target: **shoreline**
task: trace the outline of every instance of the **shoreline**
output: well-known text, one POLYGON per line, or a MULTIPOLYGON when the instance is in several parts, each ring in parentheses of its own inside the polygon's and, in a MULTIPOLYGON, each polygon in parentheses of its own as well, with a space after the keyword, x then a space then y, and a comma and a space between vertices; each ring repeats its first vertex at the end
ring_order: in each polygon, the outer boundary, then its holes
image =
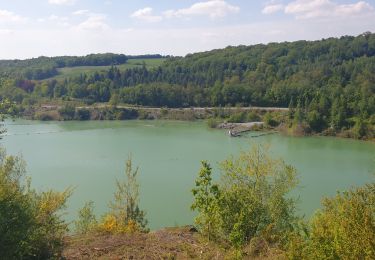
MULTIPOLYGON (((322 137, 335 138, 356 141, 367 142, 375 144, 375 139, 357 139, 343 136, 339 135, 329 135, 322 133, 315 133, 302 135, 289 133, 283 129, 279 127, 272 127, 270 128, 264 127, 260 128, 255 128, 244 131, 245 132, 258 132, 262 131, 266 133, 260 136, 266 135, 273 134, 279 133, 278 134, 282 135, 296 138, 307 137, 322 137)), ((8 119, 13 121, 18 120, 23 120, 35 122, 57 122, 55 123, 64 122, 90 122, 90 121, 94 122, 96 121, 100 122, 131 121, 143 121, 148 122, 157 121, 161 121, 192 122, 203 122, 207 123, 209 119, 182 120, 184 119, 170 119, 166 118, 156 119, 139 119, 139 118, 123 120, 50 120, 46 121, 21 117, 18 117, 11 119, 8 119)), ((209 128, 217 130, 222 130, 223 132, 225 134, 229 134, 224 131, 230 128, 210 127, 209 128)), ((234 125, 245 125, 250 123, 223 123, 221 124, 234 125)), ((6 133, 2 135, 4 137, 8 135, 6 133)), ((2 120, 4 125, 5 120, 2 120)), ((241 135, 237 136, 241 138, 241 135)), ((254 137, 259 137, 258 135, 254 137)))
POLYGON ((375 138, 372 137, 358 138, 353 137, 350 129, 337 131, 328 128, 320 132, 313 132, 308 129, 304 129, 298 126, 287 126, 286 120, 289 112, 289 108, 271 107, 190 107, 181 108, 149 107, 123 105, 95 104, 91 106, 71 106, 68 111, 63 111, 63 109, 67 110, 67 106, 52 104, 44 104, 44 105, 29 107, 20 113, 16 118, 39 121, 101 121, 105 120, 112 121, 135 120, 167 120, 190 121, 205 120, 210 128, 235 129, 233 136, 237 136, 244 132, 262 130, 268 131, 272 130, 288 136, 325 136, 373 142, 375 142, 375 138), (273 125, 265 122, 265 116, 272 114, 278 121, 272 121, 273 125), (252 120, 240 118, 240 122, 236 122, 238 115, 250 115, 254 116, 252 120), (232 117, 236 119, 231 120, 232 117))

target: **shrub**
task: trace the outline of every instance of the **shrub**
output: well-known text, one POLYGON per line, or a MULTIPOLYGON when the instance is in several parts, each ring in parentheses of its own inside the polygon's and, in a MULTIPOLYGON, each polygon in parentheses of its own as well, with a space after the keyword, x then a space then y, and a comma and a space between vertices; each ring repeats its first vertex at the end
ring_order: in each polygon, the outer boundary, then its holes
MULTIPOLYGON (((114 195, 114 201, 110 202, 111 213, 107 215, 110 221, 114 216, 115 220, 113 227, 118 231, 123 232, 127 230, 131 227, 136 226, 135 230, 140 230, 147 231, 147 221, 145 217, 145 212, 139 208, 139 185, 137 179, 138 172, 139 168, 133 169, 131 156, 126 162, 125 179, 116 181, 117 190, 114 195)), ((113 223, 113 222, 109 221, 109 223, 113 223)))
POLYGON ((260 121, 260 118, 258 114, 253 111, 252 111, 248 113, 246 117, 246 121, 251 122, 255 122, 260 121))
POLYGON ((214 118, 210 118, 207 120, 207 124, 209 128, 216 128, 219 124, 219 120, 218 120, 214 118))
POLYGON ((43 112, 38 112, 34 115, 34 119, 42 121, 51 121, 56 120, 56 121, 60 119, 60 118, 59 114, 55 111, 47 111, 43 112))
POLYGON ((83 109, 78 109, 75 113, 74 119, 75 118, 76 120, 80 120, 82 121, 91 119, 90 118, 90 114, 91 116, 90 110, 82 108, 83 109))
POLYGON ((246 114, 243 112, 239 112, 234 114, 229 117, 228 122, 233 123, 243 123, 246 119, 246 114))
POLYGON ((315 215, 312 221, 310 238, 308 241, 308 254, 315 259, 375 259, 375 183, 356 189, 337 194, 334 198, 327 198, 323 200, 323 209, 315 215))
POLYGON ((25 162, 19 157, 11 156, 7 156, 4 149, 0 149, 0 250, 2 259, 45 259, 58 258, 62 250, 63 238, 67 230, 67 225, 61 218, 60 212, 65 206, 67 200, 71 193, 69 188, 63 192, 48 191, 39 193, 30 188, 30 182, 25 176, 25 162))
POLYGON ((118 217, 117 217, 112 214, 106 214, 103 218, 103 219, 99 226, 99 231, 112 234, 132 233, 144 231, 145 230, 140 227, 140 225, 133 220, 129 220, 128 222, 124 222, 118 219, 118 217))
POLYGON ((78 219, 75 223, 75 229, 76 233, 80 234, 84 234, 88 233, 92 231, 96 228, 97 224, 97 221, 93 211, 94 205, 93 201, 88 201, 90 202, 86 202, 83 208, 79 210, 79 214, 78 219))
POLYGON ((271 127, 276 127, 278 124, 279 123, 275 120, 270 112, 268 112, 263 116, 263 120, 266 126, 271 127))
POLYGON ((67 104, 59 109, 58 111, 63 120, 72 120, 74 119, 75 111, 75 107, 69 104, 67 104))
POLYGON ((285 235, 293 231, 294 225, 298 219, 295 214, 295 200, 287 196, 291 190, 297 185, 296 170, 282 161, 273 159, 268 156, 264 148, 258 147, 249 152, 242 152, 237 159, 231 158, 221 163, 222 175, 221 181, 216 185, 212 184, 211 169, 207 163, 203 163, 202 168, 196 181, 196 187, 193 191, 194 201, 192 208, 198 210, 198 215, 196 222, 202 233, 210 232, 211 237, 220 238, 239 248, 255 237, 259 237, 271 244, 279 243, 283 245, 285 235))
POLYGON ((114 109, 115 116, 116 120, 121 120, 136 119, 138 116, 138 111, 134 109, 114 109))

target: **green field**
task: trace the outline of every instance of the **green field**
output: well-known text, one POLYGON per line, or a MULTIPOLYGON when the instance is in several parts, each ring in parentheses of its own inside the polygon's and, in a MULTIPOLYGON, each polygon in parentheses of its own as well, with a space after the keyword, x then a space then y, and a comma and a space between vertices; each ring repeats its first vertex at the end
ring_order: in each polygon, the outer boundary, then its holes
MULTIPOLYGON (((79 76, 79 75, 84 74, 91 74, 97 72, 106 71, 112 66, 80 66, 76 67, 67 67, 58 69, 59 74, 54 77, 48 79, 48 80, 53 79, 62 79, 79 76)), ((156 67, 162 64, 166 59, 165 58, 162 58, 158 59, 129 59, 126 64, 119 65, 115 66, 117 67, 122 71, 128 69, 142 66, 144 61, 147 68, 151 68, 156 67)))

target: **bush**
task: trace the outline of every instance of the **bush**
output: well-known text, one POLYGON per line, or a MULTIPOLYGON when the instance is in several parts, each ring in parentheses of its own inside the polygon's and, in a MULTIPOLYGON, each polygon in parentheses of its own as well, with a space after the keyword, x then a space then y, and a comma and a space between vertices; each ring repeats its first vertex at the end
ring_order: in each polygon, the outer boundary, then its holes
POLYGON ((207 120, 207 124, 209 128, 216 128, 219 124, 219 120, 218 120, 214 118, 210 118, 207 120))
POLYGON ((84 234, 88 233, 92 231, 97 227, 97 223, 96 218, 93 211, 94 205, 93 201, 86 202, 83 208, 79 210, 79 216, 77 221, 75 221, 75 229, 76 233, 80 234, 84 234))
POLYGON ((78 109, 75 113, 75 119, 78 120, 85 121, 83 120, 88 120, 90 119, 90 115, 91 115, 90 111, 87 109, 81 108, 83 109, 78 109))
POLYGON ((236 113, 230 116, 228 120, 229 123, 241 123, 245 122, 246 118, 246 114, 243 112, 238 112, 240 113, 236 113))
POLYGON ((141 228, 138 223, 137 223, 133 220, 129 220, 128 222, 124 222, 118 219, 118 217, 117 217, 112 214, 108 214, 103 217, 103 218, 102 222, 98 225, 99 231, 107 233, 114 234, 132 233, 144 231, 145 230, 141 228))
POLYGON ((337 194, 334 198, 323 199, 323 209, 315 215, 312 221, 310 238, 308 241, 308 254, 315 259, 375 259, 375 183, 357 189, 337 194))
POLYGON ((73 120, 75 115, 75 107, 71 105, 68 104, 63 107, 61 107, 58 111, 60 115, 63 120, 73 120))
POLYGON ((271 127, 276 127, 278 124, 279 123, 275 120, 270 112, 268 112, 263 116, 263 120, 266 126, 271 127))
POLYGON ((218 185, 212 184, 211 169, 207 163, 203 163, 199 176, 196 181, 196 187, 193 191, 194 201, 192 208, 198 211, 196 222, 201 232, 211 237, 218 238, 228 242, 235 247, 239 248, 247 243, 252 239, 258 237, 271 244, 283 244, 285 236, 291 232, 298 219, 295 215, 295 200, 289 197, 289 193, 298 183, 295 169, 280 160, 275 160, 269 157, 263 148, 259 147, 249 152, 242 152, 238 159, 231 158, 221 163, 222 177, 218 185))
POLYGON ((246 121, 249 122, 256 122, 260 121, 260 118, 258 114, 253 111, 252 111, 248 113, 246 117, 246 121))
POLYGON ((115 114, 116 120, 123 120, 136 119, 138 116, 138 111, 134 109, 115 109, 115 114))
POLYGON ((42 121, 51 121, 55 120, 56 121, 60 119, 60 118, 59 114, 55 111, 47 111, 43 112, 38 112, 34 115, 34 119, 42 121))
POLYGON ((125 179, 116 181, 117 190, 114 194, 114 201, 110 202, 111 212, 105 217, 104 222, 104 228, 112 232, 126 232, 130 230, 138 230, 147 231, 147 220, 145 217, 145 212, 139 208, 139 185, 137 179, 138 172, 139 168, 133 169, 132 161, 130 155, 126 162, 125 179), (110 227, 109 229, 105 227, 110 227))
POLYGON ((25 178, 25 162, 19 157, 7 156, 4 149, 0 149, 0 250, 2 259, 45 259, 58 258, 61 254, 63 243, 63 237, 66 233, 67 229, 67 224, 61 219, 60 210, 64 208, 67 200, 71 193, 70 189, 63 192, 58 192, 50 191, 38 193, 30 188, 30 181, 25 178))

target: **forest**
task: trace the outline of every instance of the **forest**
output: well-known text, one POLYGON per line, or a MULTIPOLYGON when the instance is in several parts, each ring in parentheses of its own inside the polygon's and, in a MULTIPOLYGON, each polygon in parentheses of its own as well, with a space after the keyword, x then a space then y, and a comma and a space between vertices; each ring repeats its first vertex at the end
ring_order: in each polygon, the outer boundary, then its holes
MULTIPOLYGON (((240 46, 187 55, 183 57, 170 57, 159 66, 152 68, 144 66, 121 71, 116 65, 126 62, 128 56, 111 54, 91 55, 83 57, 60 57, 50 58, 44 57, 22 61, 0 61, 0 69, 2 76, 0 80, 0 97, 24 106, 30 106, 41 100, 79 100, 88 104, 106 102, 145 106, 178 108, 185 107, 265 106, 270 107, 289 107, 291 111, 289 121, 285 123, 290 127, 298 126, 311 132, 327 131, 332 133, 349 131, 348 136, 357 138, 374 137, 375 111, 375 34, 367 32, 357 36, 345 36, 338 38, 330 38, 317 41, 303 41, 261 44, 250 46, 240 46), (47 80, 58 72, 57 67, 86 65, 113 65, 107 71, 90 74, 83 73, 76 77, 71 77, 60 80, 47 80)), ((160 55, 145 55, 149 58, 160 58, 160 55)))
POLYGON ((149 58, 154 59, 159 58, 163 58, 163 56, 156 54, 132 56, 128 56, 121 54, 106 53, 104 54, 92 54, 80 57, 76 56, 45 57, 44 56, 25 60, 0 60, 0 75, 4 76, 8 76, 12 78, 32 80, 40 80, 52 77, 58 74, 57 69, 66 67, 89 66, 108 66, 125 64, 128 59, 144 59, 149 58))

